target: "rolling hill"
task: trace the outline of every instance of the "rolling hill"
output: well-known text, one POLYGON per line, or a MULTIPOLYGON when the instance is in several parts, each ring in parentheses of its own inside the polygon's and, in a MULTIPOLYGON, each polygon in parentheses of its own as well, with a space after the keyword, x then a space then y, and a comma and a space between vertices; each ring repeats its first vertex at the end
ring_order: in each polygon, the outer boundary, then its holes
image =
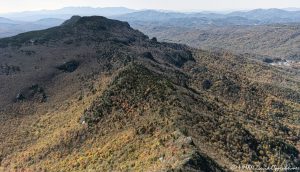
MULTIPOLYGON (((256 10, 237 12, 233 12, 228 14, 202 13, 177 13, 153 11, 141 11, 127 14, 117 17, 117 19, 130 22, 133 28, 138 29, 151 37, 155 37, 159 40, 169 42, 186 44, 193 47, 205 49, 211 51, 222 50, 232 52, 239 54, 250 53, 254 58, 262 60, 269 59, 273 59, 297 68, 298 70, 300 66, 299 52, 300 53, 298 45, 299 39, 299 11, 289 11, 278 9, 256 9, 256 10)), ((274 65, 278 63, 272 63, 274 65)))
POLYGON ((4 18, 0 18, 0 38, 12 36, 14 36, 21 33, 30 31, 46 29, 50 27, 51 27, 57 26, 61 24, 66 20, 54 18, 47 18, 39 20, 32 22, 28 22, 12 20, 4 18))
POLYGON ((280 166, 287 165, 294 167, 299 166, 299 147, 300 77, 293 71, 269 65, 243 55, 238 56, 228 52, 211 52, 192 48, 179 44, 159 42, 154 38, 150 39, 140 31, 132 29, 128 23, 96 16, 88 17, 75 16, 59 26, 39 31, 28 32, 12 37, 0 39, 0 82, 0 109, 0 170, 7 171, 133 171, 240 171, 233 165, 250 164, 264 167, 274 165, 280 166))
POLYGON ((221 49, 240 54, 249 53, 256 55, 258 58, 262 59, 266 57, 275 59, 300 60, 299 56, 300 50, 298 44, 300 39, 299 34, 299 24, 279 25, 270 25, 248 26, 236 26, 232 25, 224 26, 207 26, 195 28, 182 24, 177 23, 178 27, 172 26, 168 26, 168 24, 157 24, 141 23, 139 24, 134 24, 133 27, 138 29, 150 36, 156 37, 160 40, 170 42, 186 44, 193 47, 211 50, 221 49))

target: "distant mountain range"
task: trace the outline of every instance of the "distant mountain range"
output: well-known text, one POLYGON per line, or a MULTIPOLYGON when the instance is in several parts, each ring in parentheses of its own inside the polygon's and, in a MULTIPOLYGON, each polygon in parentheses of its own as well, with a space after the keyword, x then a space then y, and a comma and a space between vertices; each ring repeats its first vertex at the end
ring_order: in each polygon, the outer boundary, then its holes
POLYGON ((12 20, 11 20, 7 18, 0 17, 0 23, 3 24, 13 24, 17 22, 12 20))
POLYGON ((263 24, 286 23, 296 23, 300 22, 300 11, 290 11, 278 9, 256 9, 249 11, 239 11, 226 14, 214 13, 207 12, 193 13, 187 13, 165 12, 156 11, 154 10, 140 11, 118 16, 117 19, 125 20, 131 22, 144 21, 142 22, 149 21, 158 21, 163 22, 161 21, 167 22, 174 21, 180 19, 184 19, 184 20, 188 19, 197 26, 204 24, 209 24, 222 25, 226 24, 239 25, 259 25, 263 24), (200 19, 198 20, 202 22, 195 22, 195 18, 200 19), (207 20, 209 22, 202 23, 203 19, 207 20))
POLYGON ((102 16, 110 16, 126 14, 129 13, 137 11, 135 10, 122 7, 112 7, 102 8, 82 7, 66 7, 61 9, 55 10, 51 10, 31 11, 14 13, 4 14, 0 15, 1 16, 7 18, 9 18, 15 20, 30 21, 34 21, 46 18, 57 18, 66 20, 67 19, 74 15, 87 16, 95 15, 102 16))
POLYGON ((0 37, 6 37, 15 35, 24 32, 34 30, 38 30, 60 25, 65 20, 73 15, 88 16, 96 15, 129 22, 133 27, 139 28, 139 26, 179 27, 196 28, 207 26, 241 26, 257 25, 280 24, 300 23, 300 11, 291 8, 283 10, 281 9, 257 9, 249 11, 240 11, 224 14, 212 12, 200 12, 186 13, 165 11, 149 10, 143 10, 139 11, 122 7, 97 8, 85 7, 68 7, 57 10, 49 10, 33 11, 5 14, 0 15, 0 37))
POLYGON ((274 23, 281 23, 300 22, 300 9, 295 8, 281 9, 257 9, 249 11, 240 11, 232 12, 227 14, 223 14, 214 12, 195 12, 191 13, 173 12, 168 11, 148 10, 135 10, 122 7, 93 8, 91 7, 66 7, 61 9, 55 10, 50 10, 32 11, 13 13, 4 14, 0 15, 2 17, 8 18, 12 20, 27 21, 34 21, 47 18, 57 18, 66 20, 67 19, 74 15, 86 16, 90 16, 95 15, 121 19, 131 21, 135 20, 136 21, 164 21, 173 19, 178 18, 206 18, 211 20, 216 19, 223 19, 226 21, 227 18, 238 17, 242 17, 246 20, 252 21, 256 19, 257 24, 274 23))
POLYGON ((0 18, 0 37, 4 37, 13 36, 17 34, 29 31, 45 29, 51 27, 59 25, 65 21, 62 19, 52 18, 48 18, 42 19, 32 22, 28 22, 12 20, 7 18, 0 18))
POLYGON ((113 16, 113 18, 124 21, 128 21, 132 26, 139 25, 143 25, 147 23, 151 25, 171 26, 184 27, 198 27, 210 25, 224 26, 225 25, 256 25, 262 23, 261 21, 238 16, 227 16, 221 14, 209 13, 194 13, 190 14, 170 12, 170 13, 161 12, 152 10, 147 10, 149 11, 144 11, 136 12, 118 16, 113 16))
POLYGON ((243 17, 249 19, 258 20, 262 23, 264 24, 265 23, 269 24, 270 23, 291 23, 300 22, 300 11, 289 11, 278 9, 266 9, 268 10, 262 9, 257 9, 255 10, 250 11, 246 12, 234 12, 227 15, 230 16, 238 16, 243 17))

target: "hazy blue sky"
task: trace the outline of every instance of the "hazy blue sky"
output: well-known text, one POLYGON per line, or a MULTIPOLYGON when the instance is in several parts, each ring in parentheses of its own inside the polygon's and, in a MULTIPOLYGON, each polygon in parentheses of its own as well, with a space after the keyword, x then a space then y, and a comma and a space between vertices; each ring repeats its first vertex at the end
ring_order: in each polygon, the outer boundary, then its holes
POLYGON ((275 8, 300 7, 300 0, 0 0, 0 13, 19 11, 35 10, 46 9, 55 9, 64 7, 69 6, 81 6, 104 7, 109 7, 122 6, 135 9, 157 9, 180 10, 220 10, 243 9, 266 8, 275 8))

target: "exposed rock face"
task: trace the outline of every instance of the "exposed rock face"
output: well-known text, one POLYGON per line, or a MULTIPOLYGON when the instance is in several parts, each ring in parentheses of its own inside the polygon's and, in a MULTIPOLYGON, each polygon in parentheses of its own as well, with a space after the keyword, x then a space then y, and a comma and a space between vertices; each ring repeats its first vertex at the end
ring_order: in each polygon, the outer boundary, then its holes
POLYGON ((269 58, 265 58, 264 60, 263 58, 263 62, 268 63, 273 63, 275 61, 269 58))
POLYGON ((78 68, 79 64, 79 62, 74 60, 73 60, 66 62, 63 64, 57 67, 57 69, 61 70, 65 72, 69 72, 69 73, 73 72, 78 68))
POLYGON ((16 99, 17 103, 19 101, 32 101, 34 100, 40 102, 45 102, 47 98, 45 91, 42 87, 37 84, 34 84, 31 86, 23 89, 17 94, 16 99))

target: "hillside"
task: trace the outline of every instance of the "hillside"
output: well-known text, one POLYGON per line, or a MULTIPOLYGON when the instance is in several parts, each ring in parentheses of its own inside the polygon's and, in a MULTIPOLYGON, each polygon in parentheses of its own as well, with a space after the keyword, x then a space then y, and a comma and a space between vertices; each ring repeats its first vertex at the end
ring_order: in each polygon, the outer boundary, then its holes
POLYGON ((160 24, 150 24, 145 22, 141 22, 138 24, 134 24, 133 27, 138 29, 149 35, 157 38, 162 41, 173 42, 185 44, 196 48, 200 48, 210 50, 218 50, 222 49, 239 54, 249 53, 263 57, 267 57, 275 59, 300 60, 300 50, 297 43, 300 39, 299 34, 299 24, 279 25, 270 25, 248 26, 236 26, 232 25, 224 26, 206 26, 194 28, 179 22, 176 27, 166 23, 160 24))
POLYGON ((91 17, 74 16, 60 26, 44 30, 25 33, 13 37, 0 39, 0 81, 5 84, 0 85, 0 156, 0 170, 5 171, 125 171, 239 171, 231 168, 233 165, 250 164, 262 166, 281 165, 299 166, 299 141, 300 79, 297 73, 253 60, 245 55, 237 56, 230 53, 211 52, 190 48, 183 45, 159 42, 155 39, 150 39, 142 33, 131 28, 128 23, 95 16, 91 17))
POLYGON ((10 36, 14 36, 21 33, 30 31, 46 29, 50 27, 58 26, 59 25, 63 23, 65 21, 62 19, 50 18, 46 18, 39 20, 31 22, 17 21, 4 18, 1 18, 0 16, 0 38, 8 37, 10 36))
POLYGON ((153 11, 141 11, 122 15, 114 18, 129 22, 131 26, 143 32, 151 37, 155 37, 161 41, 185 44, 195 48, 199 48, 211 51, 220 51, 218 50, 233 52, 236 54, 243 54, 248 53, 257 59, 263 60, 268 59, 274 59, 273 65, 284 63, 288 64, 280 66, 291 66, 298 69, 300 68, 300 60, 299 56, 300 50, 298 45, 299 39, 299 11, 289 11, 277 9, 257 9, 251 11, 233 12, 228 14, 204 13, 181 13, 153 11))

